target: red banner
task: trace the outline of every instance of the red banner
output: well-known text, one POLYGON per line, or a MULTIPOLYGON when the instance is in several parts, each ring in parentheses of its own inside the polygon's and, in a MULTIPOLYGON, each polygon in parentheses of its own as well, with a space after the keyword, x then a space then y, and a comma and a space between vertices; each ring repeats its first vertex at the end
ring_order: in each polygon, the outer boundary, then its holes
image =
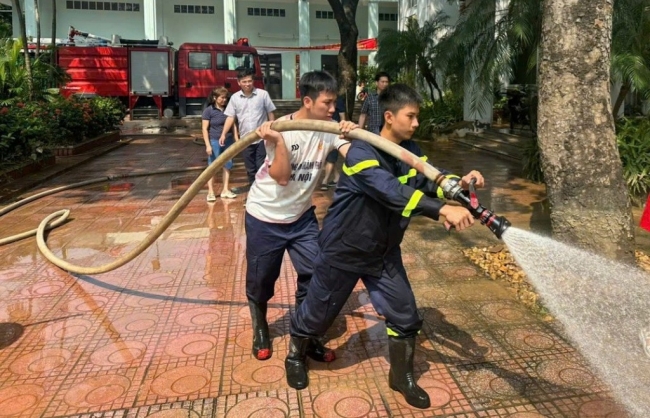
POLYGON ((641 218, 640 225, 643 229, 650 231, 650 195, 649 195, 645 205, 645 208, 641 218))
MULTIPOLYGON (((314 46, 304 47, 274 47, 261 46, 259 47, 255 46, 256 50, 261 54, 268 54, 285 52, 290 51, 298 51, 321 50, 339 50, 342 44, 338 43, 336 44, 331 44, 314 46)), ((377 50, 377 38, 370 38, 357 41, 357 49, 363 51, 373 51, 377 50)))

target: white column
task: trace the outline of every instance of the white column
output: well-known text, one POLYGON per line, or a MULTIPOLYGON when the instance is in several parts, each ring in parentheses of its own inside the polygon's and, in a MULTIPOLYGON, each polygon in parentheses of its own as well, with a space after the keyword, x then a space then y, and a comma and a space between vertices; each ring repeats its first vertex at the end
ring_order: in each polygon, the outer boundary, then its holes
POLYGON ((35 4, 36 0, 24 0, 24 9, 26 33, 29 42, 30 38, 35 39, 37 31, 36 16, 35 4))
POLYGON ((144 29, 145 39, 152 40, 158 39, 158 29, 157 8, 157 4, 156 0, 144 0, 143 3, 144 25, 144 29))
MULTIPOLYGON (((310 10, 309 1, 305 0, 298 0, 299 16, 299 47, 308 47, 311 45, 310 30, 310 10)), ((310 54, 310 50, 300 51, 300 71, 301 75, 311 70, 310 54)))
MULTIPOLYGON (((368 1, 368 38, 377 38, 379 30, 378 28, 379 24, 379 17, 378 19, 379 11, 379 3, 375 1, 368 1)), ((376 52, 374 51, 368 55, 368 61, 369 65, 375 65, 375 60, 376 52)))
POLYGON ((235 0, 224 0, 224 43, 229 44, 234 43, 237 39, 237 26, 236 5, 235 0))

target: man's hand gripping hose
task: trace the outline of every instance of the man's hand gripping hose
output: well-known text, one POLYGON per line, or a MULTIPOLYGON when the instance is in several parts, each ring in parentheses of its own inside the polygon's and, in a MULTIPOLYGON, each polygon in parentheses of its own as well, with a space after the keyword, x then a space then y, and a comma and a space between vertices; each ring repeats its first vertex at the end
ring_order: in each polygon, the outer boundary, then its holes
MULTIPOLYGON (((72 273, 89 275, 107 272, 120 267, 131 261, 155 242, 211 178, 230 160, 259 138, 254 132, 247 135, 231 146, 200 174, 147 237, 128 253, 108 264, 93 267, 75 265, 57 257, 47 246, 45 232, 53 227, 57 217, 67 216, 68 210, 66 209, 55 212, 43 219, 36 230, 21 234, 21 238, 36 234, 38 248, 48 260, 62 269, 72 273)), ((487 226, 498 238, 510 224, 502 217, 498 217, 480 205, 472 209, 470 198, 463 194, 458 184, 447 178, 432 166, 398 145, 362 129, 355 129, 346 136, 350 139, 365 141, 399 159, 438 184, 448 197, 459 202, 469 209, 473 216, 487 226)), ((273 122, 273 129, 279 132, 301 130, 325 132, 340 135, 339 124, 335 122, 308 120, 292 120, 273 122)), ((0 210, 0 216, 34 199, 32 197, 0 210)))
MULTIPOLYGON (((476 179, 474 178, 470 181, 468 190, 463 190, 457 178, 450 179, 441 187, 446 198, 457 202, 467 209, 473 217, 481 222, 481 224, 485 225, 494 233, 496 237, 500 239, 505 231, 511 224, 504 216, 498 216, 491 211, 480 204, 478 200, 475 187, 476 179)), ((449 232, 452 228, 450 224, 447 229, 449 232)))

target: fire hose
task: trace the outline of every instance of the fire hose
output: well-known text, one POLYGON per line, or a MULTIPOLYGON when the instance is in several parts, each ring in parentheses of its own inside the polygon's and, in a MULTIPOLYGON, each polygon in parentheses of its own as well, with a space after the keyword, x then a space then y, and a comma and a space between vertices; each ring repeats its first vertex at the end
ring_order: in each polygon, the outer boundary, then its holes
MULTIPOLYGON (((147 237, 128 253, 110 263, 93 267, 75 265, 57 257, 47 246, 45 232, 50 229, 65 222, 69 214, 69 209, 59 210, 49 215, 41 221, 37 229, 19 234, 21 238, 35 234, 38 248, 46 259, 60 268, 71 273, 90 275, 104 273, 118 268, 131 261, 155 242, 211 178, 230 160, 259 138, 253 131, 231 146, 200 174, 147 237)), ((361 129, 356 129, 347 134, 348 139, 362 140, 404 162, 440 186, 448 199, 456 201, 467 208, 473 216, 486 226, 499 238, 511 224, 503 217, 497 216, 491 211, 479 204, 475 197, 462 190, 458 181, 446 177, 435 168, 404 148, 377 135, 361 129)), ((333 122, 309 120, 274 121, 273 129, 280 132, 302 130, 341 134, 338 123, 333 122)), ((45 192, 18 202, 0 211, 0 216, 20 206, 43 196, 45 192)), ((127 176, 117 176, 113 178, 123 178, 127 176)), ((183 170, 173 170, 178 172, 183 170)))

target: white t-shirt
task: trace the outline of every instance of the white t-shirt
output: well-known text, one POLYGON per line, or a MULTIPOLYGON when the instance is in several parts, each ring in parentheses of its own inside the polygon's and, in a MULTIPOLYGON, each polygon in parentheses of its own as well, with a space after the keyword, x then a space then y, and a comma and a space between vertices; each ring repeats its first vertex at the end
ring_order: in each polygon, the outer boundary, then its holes
MULTIPOLYGON (((310 131, 290 131, 282 133, 285 145, 290 153, 290 162, 292 167, 291 178, 286 186, 279 185, 269 174, 269 168, 273 162, 275 155, 275 144, 270 144, 265 141, 267 156, 264 163, 257 173, 255 180, 249 192, 246 204, 246 211, 254 217, 262 221, 272 223, 291 223, 299 219, 312 205, 311 197, 318 184, 319 178, 324 168, 327 154, 333 149, 337 149, 349 142, 334 134, 310 131)), ((278 119, 283 120, 292 119, 292 114, 278 119)))

